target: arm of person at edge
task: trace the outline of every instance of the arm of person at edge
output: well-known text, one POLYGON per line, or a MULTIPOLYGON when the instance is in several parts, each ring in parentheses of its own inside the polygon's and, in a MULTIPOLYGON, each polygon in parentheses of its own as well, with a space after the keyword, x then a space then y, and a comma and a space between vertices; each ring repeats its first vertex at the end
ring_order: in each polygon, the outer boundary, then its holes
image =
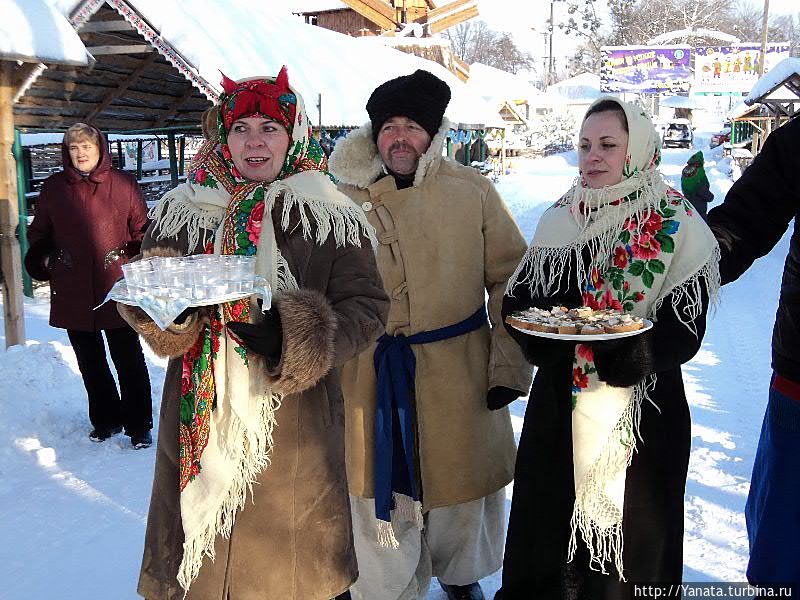
POLYGON ((594 342, 589 344, 593 351, 595 365, 599 379, 614 387, 629 387, 636 384, 649 374, 672 370, 689 361, 700 348, 706 327, 706 319, 709 300, 705 281, 700 279, 702 312, 693 322, 696 334, 680 321, 676 313, 685 314, 688 303, 687 295, 683 294, 679 304, 674 309, 672 304, 673 298, 672 294, 668 295, 657 312, 653 327, 642 334, 618 339, 594 342))
POLYGON ((800 208, 800 167, 797 147, 800 142, 800 117, 772 132, 766 141, 761 151, 730 189, 723 203, 709 211, 707 222, 719 242, 721 252, 720 271, 723 285, 733 281, 746 271, 755 260, 767 254, 780 240, 800 208))
POLYGON ((518 397, 529 393, 532 377, 532 370, 521 350, 509 335, 502 323, 502 304, 507 282, 527 248, 526 241, 504 202, 488 178, 483 204, 484 281, 488 295, 488 312, 491 325, 491 342, 488 369, 489 389, 487 395, 487 407, 491 410, 497 410, 509 404, 518 397))
POLYGON ((49 182, 45 181, 34 207, 34 218, 27 230, 27 236, 29 248, 24 258, 25 267, 29 274, 35 279, 43 281, 49 280, 50 276, 48 260, 55 247, 53 225, 48 210, 51 195, 49 182))

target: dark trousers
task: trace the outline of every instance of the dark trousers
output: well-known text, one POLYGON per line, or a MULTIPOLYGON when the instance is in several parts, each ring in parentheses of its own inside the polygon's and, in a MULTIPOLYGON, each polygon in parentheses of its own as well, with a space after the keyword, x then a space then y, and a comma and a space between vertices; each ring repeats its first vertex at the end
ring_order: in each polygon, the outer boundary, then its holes
POLYGON ((152 408, 150 380, 138 335, 131 327, 126 327, 104 330, 113 363, 119 379, 119 393, 109 366, 101 331, 90 332, 67 330, 68 336, 73 348, 88 396, 90 421, 95 429, 109 429, 124 425, 126 434, 131 435, 152 430, 152 408))

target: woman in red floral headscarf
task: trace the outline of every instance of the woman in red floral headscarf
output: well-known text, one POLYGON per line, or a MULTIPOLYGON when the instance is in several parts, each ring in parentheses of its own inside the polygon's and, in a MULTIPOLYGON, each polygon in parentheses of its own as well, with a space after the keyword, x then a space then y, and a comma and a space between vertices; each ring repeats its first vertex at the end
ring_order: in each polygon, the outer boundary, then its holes
POLYGON ((331 183, 322 149, 312 137, 301 97, 289 86, 285 67, 276 78, 255 78, 235 82, 225 77, 217 112, 217 135, 210 135, 190 167, 189 182, 166 194, 154 210, 155 220, 143 240, 143 255, 230 254, 256 256, 256 271, 267 279, 273 290, 272 308, 263 312, 248 299, 207 307, 190 314, 179 324, 162 331, 138 309, 120 309, 156 352, 169 358, 162 403, 154 483, 138 592, 150 600, 274 598, 327 600, 345 592, 357 576, 344 468, 343 411, 337 367, 369 345, 383 330, 388 304, 374 261, 374 235, 361 211, 331 183))

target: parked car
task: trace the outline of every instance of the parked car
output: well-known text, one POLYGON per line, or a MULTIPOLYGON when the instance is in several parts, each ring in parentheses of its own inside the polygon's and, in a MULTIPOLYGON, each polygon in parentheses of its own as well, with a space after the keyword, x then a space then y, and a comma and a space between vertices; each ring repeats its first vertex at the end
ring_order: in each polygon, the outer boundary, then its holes
POLYGON ((691 149, 693 142, 693 128, 688 119, 671 119, 668 123, 664 132, 662 143, 664 148, 673 147, 681 147, 691 149))
POLYGON ((712 135, 709 142, 709 147, 712 148, 719 146, 725 143, 730 141, 731 129, 730 127, 725 127, 720 131, 712 135))

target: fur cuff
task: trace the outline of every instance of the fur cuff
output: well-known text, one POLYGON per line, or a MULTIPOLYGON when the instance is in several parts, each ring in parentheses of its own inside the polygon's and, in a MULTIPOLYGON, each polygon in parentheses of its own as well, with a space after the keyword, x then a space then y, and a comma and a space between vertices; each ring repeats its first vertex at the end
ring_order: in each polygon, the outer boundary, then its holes
POLYGON ((283 333, 283 342, 281 358, 276 368, 268 370, 268 379, 276 392, 286 395, 299 393, 312 387, 329 373, 334 363, 334 345, 337 328, 336 315, 329 301, 318 291, 306 289, 284 292, 274 297, 274 305, 280 316, 283 333))
POLYGON ((184 255, 180 251, 173 247, 161 245, 162 246, 155 246, 145 249, 142 253, 142 258, 147 258, 155 256, 168 257, 179 257, 184 255))
POLYGON ((117 309, 122 317, 144 340, 157 356, 168 358, 173 358, 181 356, 191 348, 201 333, 205 324, 209 322, 206 311, 198 311, 193 313, 180 325, 170 325, 164 332, 157 326, 143 310, 135 306, 129 306, 117 303, 117 309))

